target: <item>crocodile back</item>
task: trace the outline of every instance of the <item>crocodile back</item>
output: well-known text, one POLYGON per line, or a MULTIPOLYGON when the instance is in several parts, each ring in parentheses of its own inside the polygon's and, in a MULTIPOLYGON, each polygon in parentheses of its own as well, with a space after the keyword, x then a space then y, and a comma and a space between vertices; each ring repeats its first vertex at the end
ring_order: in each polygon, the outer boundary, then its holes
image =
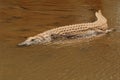
POLYGON ((107 23, 107 19, 103 16, 100 10, 99 11, 95 13, 95 14, 97 18, 97 20, 91 23, 86 23, 76 24, 64 26, 52 29, 45 32, 45 34, 57 34, 61 35, 70 34, 74 34, 72 33, 77 34, 78 34, 82 32, 87 31, 89 29, 97 29, 106 30, 108 27, 107 23))

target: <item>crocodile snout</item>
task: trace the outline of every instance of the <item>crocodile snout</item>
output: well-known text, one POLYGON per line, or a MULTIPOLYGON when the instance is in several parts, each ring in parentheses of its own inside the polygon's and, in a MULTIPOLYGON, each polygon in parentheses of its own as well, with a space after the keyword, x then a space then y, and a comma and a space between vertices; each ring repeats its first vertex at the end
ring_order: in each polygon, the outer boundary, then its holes
POLYGON ((20 43, 16 46, 21 47, 31 46, 29 45, 31 44, 27 44, 24 42, 20 43))

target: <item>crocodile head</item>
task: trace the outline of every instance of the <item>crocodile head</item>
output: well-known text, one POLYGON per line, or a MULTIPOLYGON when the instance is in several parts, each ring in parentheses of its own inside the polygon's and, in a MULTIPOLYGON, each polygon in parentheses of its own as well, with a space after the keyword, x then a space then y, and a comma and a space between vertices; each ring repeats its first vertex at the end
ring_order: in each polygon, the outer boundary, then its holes
POLYGON ((26 38, 28 39, 26 40, 25 41, 18 44, 18 46, 29 46, 35 44, 39 44, 44 42, 44 38, 40 37, 35 37, 37 36, 33 37, 26 38))

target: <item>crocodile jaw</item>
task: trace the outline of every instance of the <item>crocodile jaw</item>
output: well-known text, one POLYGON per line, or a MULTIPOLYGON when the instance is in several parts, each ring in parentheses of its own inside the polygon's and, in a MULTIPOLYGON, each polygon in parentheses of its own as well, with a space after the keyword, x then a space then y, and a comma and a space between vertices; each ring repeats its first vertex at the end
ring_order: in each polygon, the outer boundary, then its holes
POLYGON ((22 47, 24 46, 28 46, 32 45, 32 44, 25 41, 20 43, 16 46, 22 47))

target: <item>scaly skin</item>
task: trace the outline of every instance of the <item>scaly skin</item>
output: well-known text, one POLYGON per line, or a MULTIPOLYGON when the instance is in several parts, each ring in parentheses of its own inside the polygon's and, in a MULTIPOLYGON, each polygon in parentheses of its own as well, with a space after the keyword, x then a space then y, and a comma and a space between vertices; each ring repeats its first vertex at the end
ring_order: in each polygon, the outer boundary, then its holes
POLYGON ((39 34, 33 37, 29 37, 28 39, 23 42, 17 45, 22 46, 28 46, 34 44, 40 44, 50 42, 58 38, 74 38, 76 36, 80 38, 85 38, 95 36, 99 34, 105 34, 111 31, 111 30, 108 29, 107 20, 102 14, 100 10, 99 11, 95 13, 95 15, 97 18, 97 20, 91 23, 87 23, 77 24, 65 26, 60 27, 49 30, 39 34))

